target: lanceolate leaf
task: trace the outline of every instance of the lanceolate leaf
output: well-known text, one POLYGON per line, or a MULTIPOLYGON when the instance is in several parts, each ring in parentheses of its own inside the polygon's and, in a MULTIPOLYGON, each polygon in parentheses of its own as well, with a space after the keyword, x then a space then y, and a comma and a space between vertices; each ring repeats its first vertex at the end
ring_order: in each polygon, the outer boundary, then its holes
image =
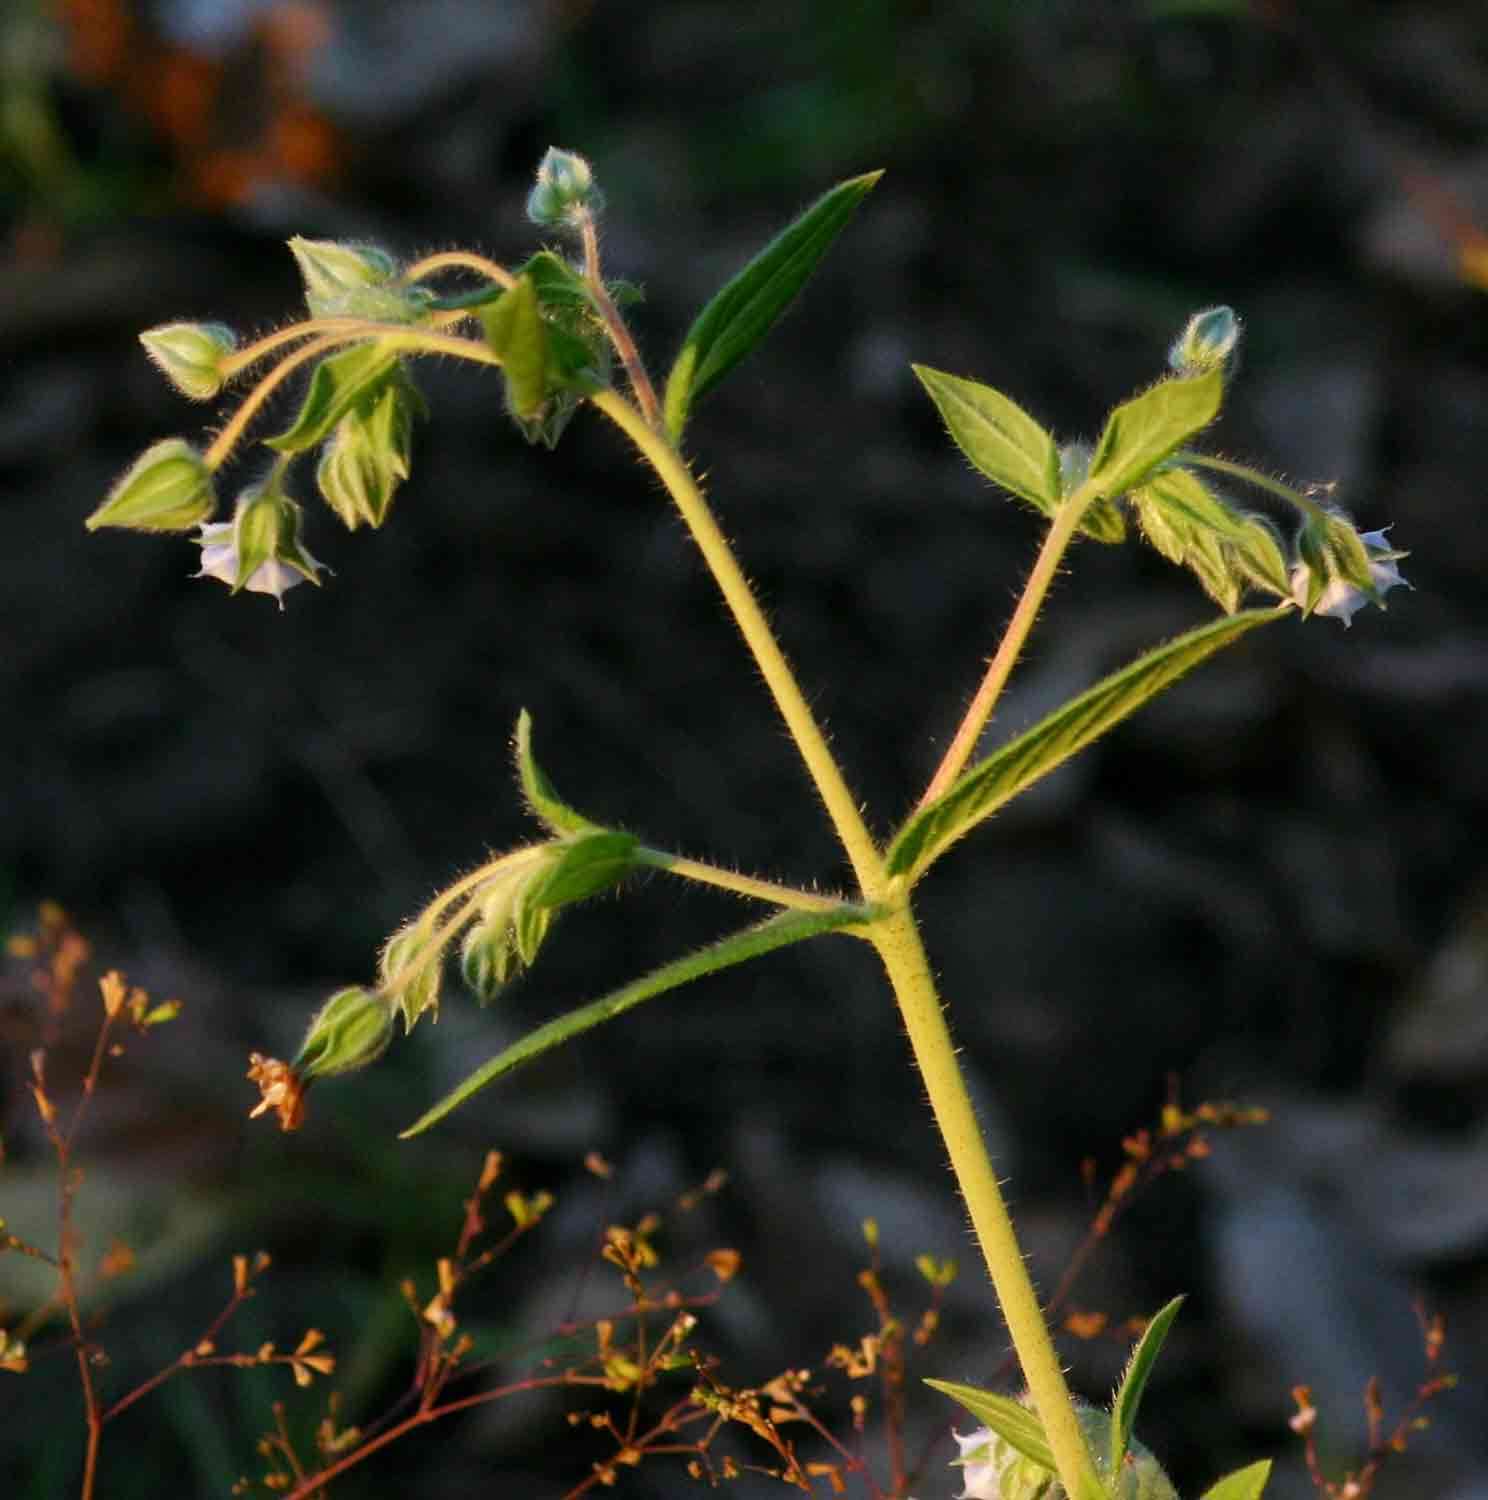
POLYGON ((757 345, 795 297, 864 197, 883 174, 875 171, 836 185, 774 239, 711 299, 690 328, 667 380, 664 404, 667 430, 678 441, 696 402, 757 345))
POLYGON ((1052 1472, 1056 1471, 1056 1464, 1042 1425, 1035 1412, 1015 1399, 969 1385, 927 1378, 925 1384, 956 1401, 981 1423, 1002 1438, 1026 1458, 1052 1472))
POLYGON ((266 440, 267 446, 284 453, 302 452, 314 447, 328 435, 344 415, 390 376, 397 365, 398 355, 373 341, 327 357, 316 367, 300 410, 291 426, 283 432, 266 440))
POLYGON ((1268 1481, 1272 1464, 1270 1459, 1262 1460, 1232 1472, 1219 1480, 1204 1493, 1201 1500, 1259 1500, 1268 1481))
POLYGON ((941 798, 916 812, 892 842, 887 855, 888 874, 915 879, 958 838, 1034 782, 1039 780, 1209 656, 1257 626, 1281 618, 1290 608, 1248 611, 1216 621, 1170 641, 1097 684, 967 771, 941 798))
POLYGON ((1173 1299, 1152 1317, 1132 1353, 1113 1400, 1110 1442, 1109 1472, 1118 1473, 1129 1445, 1139 1405, 1152 1369, 1166 1337, 1185 1299, 1180 1296, 1173 1299))
POLYGON ((789 912, 742 931, 711 946, 663 966, 611 994, 546 1023, 484 1064, 401 1134, 404 1139, 426 1130, 484 1087, 529 1061, 650 999, 693 980, 828 931, 864 922, 870 913, 864 908, 847 904, 826 912, 789 912))
POLYGON ((939 410, 951 437, 972 465, 989 479, 1052 518, 1061 498, 1060 459, 1052 437, 1016 403, 989 386, 916 364, 913 368, 939 410))
POLYGON ((530 713, 524 709, 519 714, 515 737, 516 760, 523 794, 533 815, 552 832, 560 835, 598 832, 600 827, 563 802, 534 758, 531 745, 532 722, 530 713))
POLYGON ((1112 411, 1091 460, 1090 475, 1107 499, 1116 500, 1145 479, 1155 467, 1216 418, 1223 395, 1223 369, 1216 368, 1201 376, 1168 378, 1112 411))

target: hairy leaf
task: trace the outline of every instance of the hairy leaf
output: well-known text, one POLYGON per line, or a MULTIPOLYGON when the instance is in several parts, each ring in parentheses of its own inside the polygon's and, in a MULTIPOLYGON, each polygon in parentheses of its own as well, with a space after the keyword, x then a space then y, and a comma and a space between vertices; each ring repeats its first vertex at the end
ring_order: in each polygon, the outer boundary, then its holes
POLYGON ((1109 1467, 1111 1473, 1117 1473, 1130 1443, 1139 1405, 1153 1367, 1169 1331, 1185 1299, 1180 1296, 1174 1298, 1152 1317, 1132 1353, 1113 1399, 1109 1467))
POLYGON ((519 714, 514 740, 518 771, 523 795, 533 815, 555 835, 598 832, 599 826, 563 802, 535 759, 531 746, 532 720, 529 712, 524 708, 519 714))
POLYGON ((1052 518, 1061 500, 1060 458, 1052 437, 1016 403, 989 386, 916 364, 912 368, 936 404, 951 437, 971 464, 987 478, 1052 518))
POLYGON ((544 1024, 484 1064, 402 1133, 403 1139, 415 1135, 432 1126, 485 1086, 533 1059, 654 997, 693 980, 822 933, 864 922, 870 914, 865 908, 844 904, 841 908, 823 912, 788 912, 746 929, 697 952, 664 965, 619 990, 544 1024))
POLYGON ((1024 1457, 1052 1472, 1056 1471, 1056 1464, 1041 1422, 1032 1409, 1013 1398, 965 1384, 928 1378, 924 1383, 953 1399, 981 1423, 1001 1437, 1024 1457))
POLYGON ((873 172, 845 181, 830 190, 773 240, 711 299, 689 329, 667 381, 664 401, 666 425, 673 440, 679 440, 695 403, 760 342, 799 292, 865 195, 875 186, 882 172, 873 172))
POLYGON ((634 854, 639 842, 633 835, 616 831, 602 830, 576 836, 569 842, 556 846, 561 852, 546 877, 533 887, 527 899, 536 906, 553 909, 585 899, 619 883, 634 866, 634 854))
POLYGON ((1160 463, 1216 418, 1223 395, 1223 371, 1218 367, 1199 377, 1165 379, 1111 412, 1091 461, 1090 476, 1107 499, 1116 500, 1144 480, 1160 463))
POLYGON ((1233 1471, 1219 1480, 1204 1493, 1200 1500, 1259 1500, 1269 1479, 1272 1461, 1268 1459, 1259 1461, 1233 1471))
POLYGON ((1080 695, 964 773, 939 799, 916 812, 896 836, 887 853, 887 873, 915 879, 959 838, 1032 783, 1039 780, 1216 651, 1257 626, 1282 617, 1288 608, 1249 611, 1210 623, 1164 644, 1080 695))
POLYGON ((283 432, 266 440, 267 446, 284 453, 297 453, 313 448, 327 436, 346 413, 375 392, 379 385, 389 379, 398 364, 398 354, 373 341, 327 357, 317 365, 299 412, 291 425, 283 432))

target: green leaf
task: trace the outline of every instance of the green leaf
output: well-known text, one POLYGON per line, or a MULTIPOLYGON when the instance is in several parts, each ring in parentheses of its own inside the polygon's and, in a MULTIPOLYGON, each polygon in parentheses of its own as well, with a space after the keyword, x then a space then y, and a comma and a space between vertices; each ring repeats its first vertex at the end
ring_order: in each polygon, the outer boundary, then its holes
POLYGON ((1041 1422, 1033 1410, 1013 1398, 965 1384, 928 1378, 924 1383, 954 1400, 980 1422, 1002 1438, 1025 1458, 1052 1472, 1056 1472, 1056 1464, 1041 1422))
POLYGON ((634 866, 634 854, 639 842, 632 834, 603 830, 581 835, 560 846, 561 852, 546 877, 534 885, 526 899, 536 906, 553 909, 585 899, 620 882, 634 866))
POLYGON ((1234 1471, 1220 1479, 1205 1492, 1200 1500, 1259 1500, 1268 1481, 1272 1463, 1270 1459, 1259 1461, 1234 1471))
POLYGON ((484 1087, 529 1061, 658 995, 702 977, 822 933, 865 922, 871 913, 861 906, 846 905, 826 912, 789 912, 742 931, 704 949, 664 965, 619 990, 544 1024, 484 1064, 401 1134, 406 1139, 428 1129, 484 1087))
POLYGON ((488 344, 501 359, 509 405, 513 415, 521 422, 532 422, 540 417, 548 395, 548 359, 546 327, 541 315, 536 287, 531 275, 523 275, 500 299, 484 308, 482 318, 488 344))
POLYGON ((887 853, 887 874, 916 880, 949 846, 1015 796, 1092 742, 1203 660, 1257 626, 1283 617, 1288 607, 1251 611, 1215 621, 1170 641, 1098 683, 968 770, 937 800, 916 812, 896 836, 887 853))
POLYGON ((1108 500, 1118 499, 1144 480, 1155 467, 1216 418, 1223 395, 1223 371, 1218 367, 1199 377, 1166 379, 1111 412, 1091 462, 1090 478, 1108 500))
POLYGON ((1152 1317, 1132 1353, 1113 1400, 1110 1439, 1109 1473, 1118 1473, 1130 1442, 1140 1402, 1157 1357, 1184 1300, 1180 1295, 1174 1298, 1152 1317))
POLYGON ((916 364, 912 367, 939 410, 950 436, 971 464, 988 479, 1052 518, 1062 498, 1059 454, 1052 437, 1015 402, 988 386, 916 364))
POLYGON ((266 440, 267 446, 283 453, 298 453, 312 448, 327 436, 345 414, 361 401, 371 399, 379 385, 390 377, 398 362, 398 354, 373 341, 324 358, 316 368, 300 410, 291 426, 283 432, 266 440))
POLYGON ((664 403, 667 428, 673 440, 678 442, 695 403, 756 346, 793 300, 861 201, 883 175, 874 171, 843 182, 830 190, 773 240, 712 298, 690 327, 667 380, 664 403))
POLYGON ((519 714, 514 740, 518 771, 523 795, 531 812, 551 832, 558 835, 590 833, 598 831, 599 826, 563 802, 536 761, 531 748, 532 722, 530 713, 523 708, 519 714))

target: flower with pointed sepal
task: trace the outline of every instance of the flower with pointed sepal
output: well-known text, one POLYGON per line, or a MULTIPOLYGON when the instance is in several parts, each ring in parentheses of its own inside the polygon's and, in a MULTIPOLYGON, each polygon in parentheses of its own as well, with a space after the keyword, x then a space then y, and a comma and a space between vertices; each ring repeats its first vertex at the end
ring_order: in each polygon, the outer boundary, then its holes
POLYGON ((300 506, 281 491, 277 469, 264 483, 248 487, 237 499, 233 521, 200 526, 201 566, 195 577, 213 577, 227 584, 235 594, 244 590, 272 595, 283 609, 283 594, 304 580, 319 584, 318 572, 323 566, 306 550, 301 539, 303 516, 300 506))
POLYGON ((1294 566, 1291 577, 1293 599, 1304 611, 1339 618, 1347 629, 1355 612, 1371 602, 1383 608, 1383 596, 1394 586, 1413 587, 1400 574, 1397 563, 1410 554, 1392 546, 1385 535, 1389 527, 1357 534, 1364 549, 1370 585, 1367 589, 1358 586, 1340 571, 1330 571, 1324 576, 1318 563, 1309 563, 1306 557, 1294 566))

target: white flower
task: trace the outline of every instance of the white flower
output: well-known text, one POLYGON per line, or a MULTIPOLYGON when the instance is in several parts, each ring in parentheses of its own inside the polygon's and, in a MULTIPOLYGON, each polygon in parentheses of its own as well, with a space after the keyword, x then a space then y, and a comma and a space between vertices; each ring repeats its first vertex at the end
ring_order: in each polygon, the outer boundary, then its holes
POLYGON ((999 1484, 1003 1465, 994 1458, 996 1438, 989 1428, 982 1427, 965 1436, 953 1431, 952 1435, 959 1447, 966 1486, 956 1500, 1001 1500, 999 1484))
POLYGON ((241 590, 270 594, 283 609, 283 593, 303 581, 319 583, 318 571, 324 567, 304 547, 300 537, 302 516, 299 506, 285 497, 272 482, 250 487, 239 496, 233 521, 200 525, 201 566, 195 577, 212 577, 226 583, 235 593, 241 590))
MULTIPOLYGON (((1375 595, 1382 597, 1390 588, 1400 585, 1411 587, 1398 570, 1397 561, 1407 554, 1392 547, 1385 534, 1389 527, 1370 532, 1361 532, 1359 536, 1370 556, 1369 569, 1375 595)), ((1340 618, 1348 628, 1354 614, 1367 603, 1379 602, 1335 573, 1324 585, 1314 606, 1313 613, 1340 618)), ((1292 597, 1301 608, 1306 608, 1311 579, 1310 569, 1305 562, 1299 562, 1291 572, 1292 597)))

